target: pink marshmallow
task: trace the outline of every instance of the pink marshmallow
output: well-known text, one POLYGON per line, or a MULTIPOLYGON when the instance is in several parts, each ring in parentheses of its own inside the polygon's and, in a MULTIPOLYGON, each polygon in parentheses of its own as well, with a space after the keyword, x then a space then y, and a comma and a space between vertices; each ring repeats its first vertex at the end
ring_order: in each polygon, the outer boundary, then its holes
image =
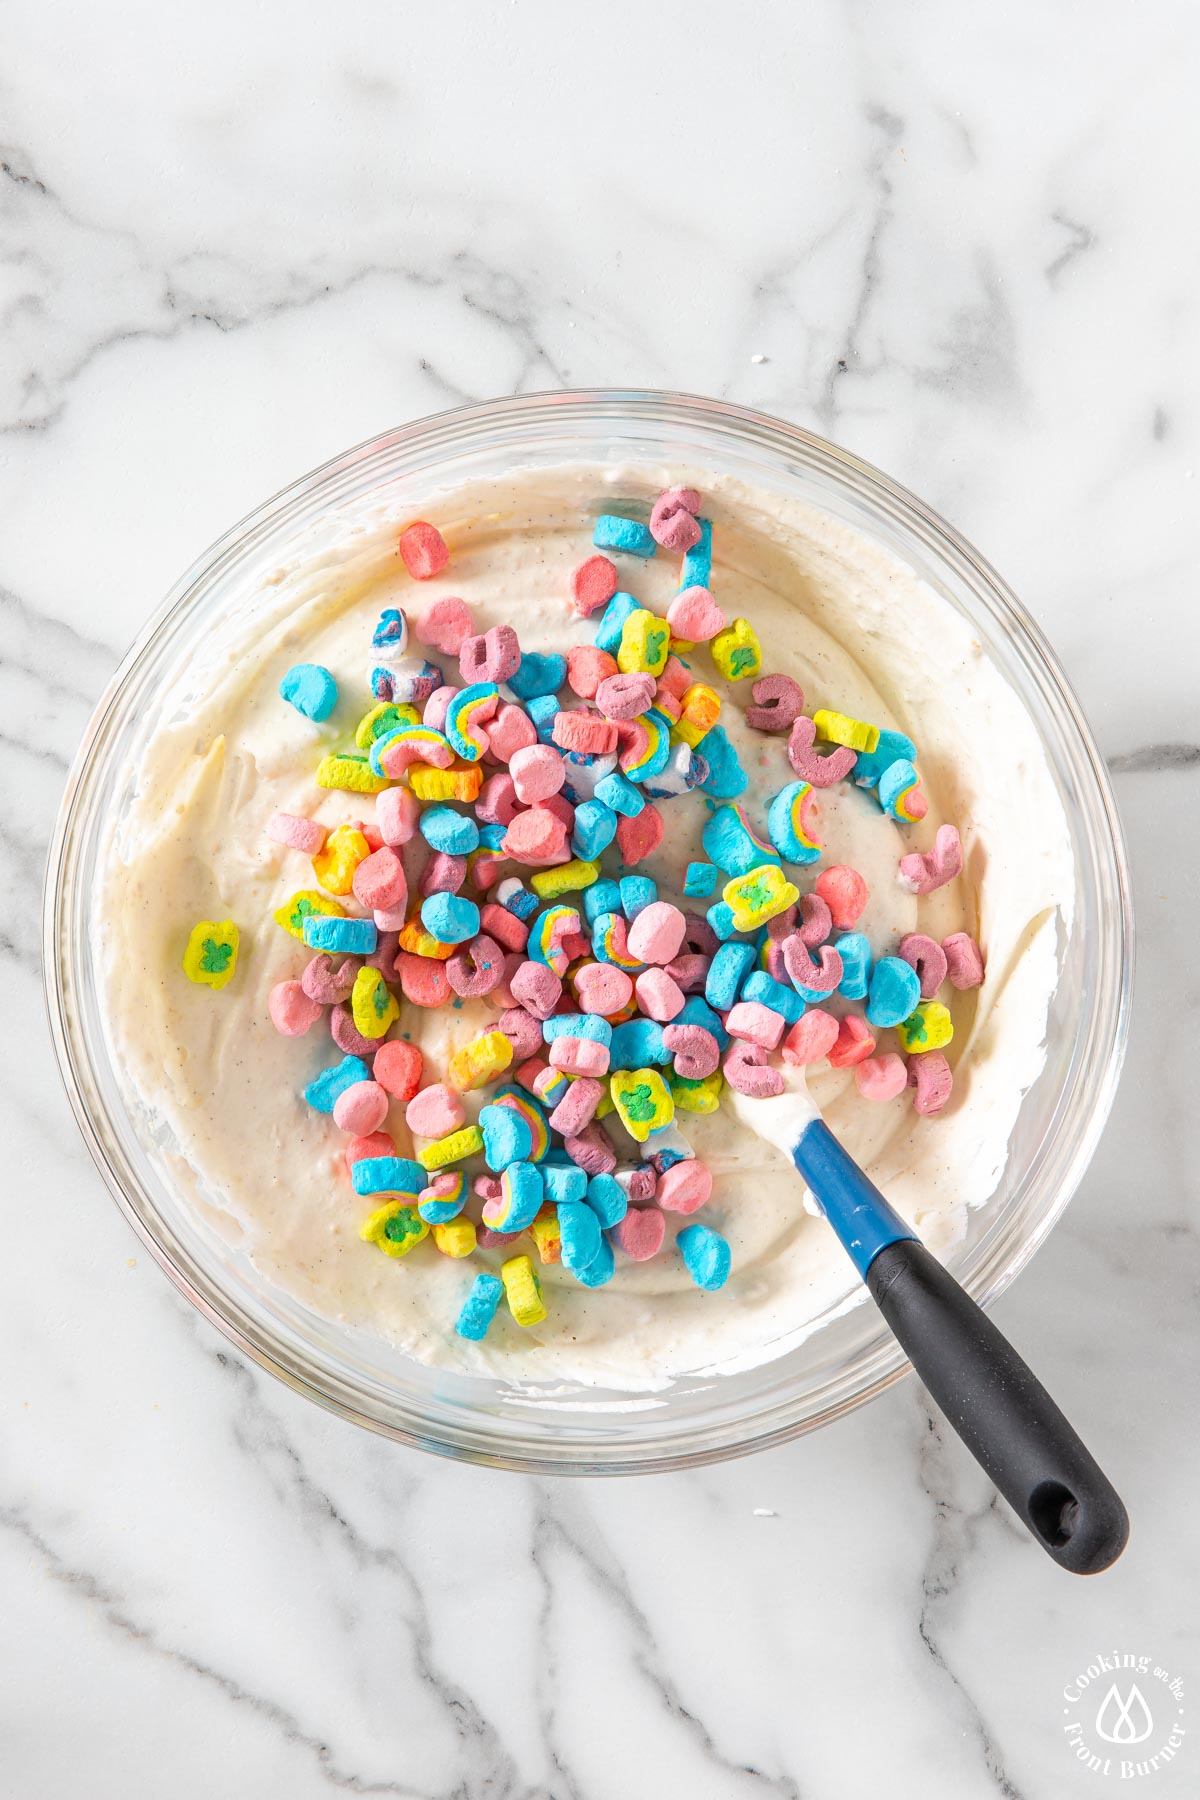
POLYGON ((979 986, 984 978, 984 960, 978 944, 967 932, 958 932, 943 938, 941 946, 947 961, 947 969, 950 982, 957 990, 968 990, 979 986))
POLYGON ((408 788, 395 787, 383 791, 376 797, 376 821, 385 843, 397 848, 410 841, 416 832, 422 805, 408 788))
POLYGON ((307 965, 300 978, 304 993, 321 1006, 336 1004, 349 998, 357 975, 363 964, 362 958, 347 956, 335 968, 332 957, 326 953, 318 953, 307 965))
POLYGON ((377 1082, 370 1080, 355 1083, 343 1090, 335 1102, 333 1110, 334 1123, 342 1130, 355 1137, 366 1136, 380 1127, 387 1115, 389 1102, 387 1093, 377 1082))
POLYGON ((932 1050, 911 1056, 908 1061, 906 1078, 908 1085, 915 1089, 913 1105, 919 1115, 930 1116, 942 1110, 950 1098, 953 1082, 952 1072, 942 1051, 932 1050))
POLYGON ((567 1092, 549 1116, 550 1127, 565 1137, 575 1136, 591 1122, 606 1091, 604 1084, 595 1078, 584 1075, 572 1082, 567 1092))
POLYGON ((633 982, 626 972, 610 964, 596 963, 584 965, 574 976, 574 985, 581 1007, 590 1012, 607 1017, 619 1012, 629 1003, 633 993, 633 982))
POLYGON ((725 1029, 731 1037, 747 1041, 766 1050, 773 1050, 779 1045, 786 1022, 783 1015, 759 1001, 742 1001, 735 1004, 727 1013, 724 1020, 725 1029))
POLYGON ((391 910, 402 907, 407 897, 407 881, 403 864, 396 850, 385 842, 385 846, 364 859, 353 872, 353 895, 364 909, 371 911, 379 910, 391 910))
POLYGON ((953 825, 943 825, 937 831, 933 849, 927 853, 912 853, 900 858, 899 871, 901 884, 918 895, 925 895, 934 891, 956 878, 962 872, 963 854, 959 833, 953 825))
POLYGON ((539 1020, 544 1020, 557 1010, 562 993, 562 981, 547 965, 531 960, 521 963, 509 983, 514 999, 539 1020))
POLYGON ((434 850, 421 873, 418 884, 420 893, 425 897, 438 893, 457 894, 464 885, 467 875, 467 856, 434 850))
POLYGON ((321 1016, 323 1008, 321 1003, 309 996, 300 980, 284 980, 272 987, 268 997, 268 1011, 275 1029, 285 1036, 296 1037, 305 1034, 321 1016))
POLYGON ((497 1027, 509 1040, 513 1048, 513 1063, 520 1063, 540 1052, 543 1047, 544 1041, 540 1023, 521 1006, 514 1004, 500 1014, 497 1027))
POLYGON ((693 586, 679 592, 669 606, 666 617, 672 632, 676 638, 699 642, 708 642, 726 627, 726 615, 716 603, 707 586, 693 586))
POLYGON ((463 641, 473 633, 473 623, 470 611, 465 602, 459 597, 445 597, 435 601, 424 610, 415 624, 416 635, 422 643, 448 656, 458 657, 463 641))
POLYGON ((661 1250, 665 1235, 666 1220, 663 1212, 654 1206, 633 1206, 609 1231, 610 1240, 627 1256, 636 1261, 650 1260, 661 1250))
POLYGON ((648 1018, 666 1024, 676 1017, 686 1004, 684 994, 664 968, 655 966, 647 969, 638 975, 634 984, 640 1010, 648 1018))
POLYGON ((658 1206, 666 1211, 681 1213, 693 1213, 706 1204, 711 1196, 713 1181, 712 1173, 706 1165, 693 1159, 676 1163, 659 1176, 656 1186, 655 1199, 658 1206))
POLYGON ((654 702, 656 690, 655 677, 647 672, 614 673, 600 682, 595 695, 596 704, 607 719, 614 721, 630 720, 645 712, 654 702))
POLYGON ((373 911, 373 919, 380 934, 390 934, 398 937, 407 922, 407 905, 403 904, 394 908, 378 908, 373 911))
POLYGON ((655 901, 640 911, 629 926, 627 940, 630 954, 639 961, 664 966, 672 961, 679 952, 684 940, 686 921, 680 909, 667 902, 655 901))
POLYGON ((526 805, 548 800, 560 790, 565 779, 566 769, 562 756, 552 745, 536 744, 516 751, 509 759, 509 774, 519 800, 526 805))
POLYGON ((857 753, 846 747, 838 746, 825 755, 818 754, 815 749, 815 725, 812 719, 802 714, 793 720, 787 746, 787 754, 794 773, 815 788, 830 787, 850 774, 857 761, 857 753))
POLYGON ((549 1047, 549 1060, 551 1065, 568 1073, 598 1077, 608 1073, 610 1062, 609 1047, 583 1037, 569 1037, 564 1035, 554 1038, 549 1047))
POLYGON ((903 1092, 907 1084, 907 1070, 904 1058, 897 1054, 889 1053, 867 1059, 858 1064, 855 1071, 855 1080, 860 1093, 868 1100, 886 1103, 903 1092))
POLYGON ((696 517, 702 502, 699 492, 692 488, 674 487, 665 490, 657 497, 651 512, 649 528, 656 543, 677 554, 684 554, 698 542, 702 534, 701 527, 696 517))
POLYGON ((430 1139, 440 1138, 461 1128, 466 1123, 466 1113, 460 1096, 446 1084, 434 1083, 420 1090, 407 1104, 405 1115, 407 1125, 414 1135, 430 1139))
POLYGON ((712 1033, 698 1025, 679 1025, 669 1024, 663 1032, 663 1046, 672 1053, 675 1073, 685 1080, 700 1080, 715 1072, 719 1064, 720 1056, 718 1041, 712 1033))
POLYGON ((616 1154, 610 1142, 600 1126, 594 1121, 577 1134, 564 1139, 564 1149, 573 1162, 589 1174, 612 1173, 616 1166, 616 1154))
POLYGON ((379 1044, 379 1039, 369 1039, 358 1031, 350 1005, 344 1001, 332 1007, 329 1018, 330 1033, 334 1042, 343 1054, 363 1058, 373 1058, 379 1044))
POLYGON ((920 993, 923 1000, 934 1000, 948 972, 948 959, 944 950, 937 941, 922 933, 907 933, 900 941, 897 954, 914 969, 920 981, 920 993))
POLYGON ((464 686, 485 682, 504 683, 515 673, 520 663, 521 652, 516 631, 509 625, 494 626, 482 634, 465 638, 460 648, 459 658, 460 670, 464 686))
POLYGON ((504 977, 505 959, 503 949, 489 936, 482 931, 469 943, 449 958, 445 963, 447 978, 452 989, 461 998, 480 999, 496 991, 504 977))
POLYGON ((607 604, 617 590, 619 580, 617 568, 607 557, 598 554, 590 557, 572 571, 569 582, 572 608, 581 616, 589 617, 607 604))
POLYGON ((781 1093, 786 1085, 782 1073, 766 1063, 767 1052, 757 1044, 737 1040, 728 1050, 723 1066, 726 1081, 738 1092, 754 1098, 770 1097, 781 1093))
POLYGON ((458 686, 442 685, 433 691, 425 703, 422 713, 422 724, 444 732, 447 715, 451 704, 461 690, 458 686))
POLYGON ((567 683, 579 697, 590 700, 595 697, 602 682, 618 673, 618 665, 615 658, 609 653, 591 645, 579 645, 571 648, 567 654, 567 683))
POLYGON ((549 866, 569 860, 569 846, 568 829, 561 819, 543 805, 535 805, 517 816, 507 828, 503 842, 504 853, 515 860, 534 867, 549 866))
POLYGON ((793 679, 785 675, 768 675, 754 682, 752 689, 754 705, 747 709, 746 722, 753 729, 766 733, 789 732, 794 721, 803 711, 804 701, 803 691, 793 679))
POLYGON ((840 1019, 837 1041, 828 1053, 828 1061, 833 1068, 844 1068, 854 1066, 865 1060, 875 1050, 876 1040, 870 1027, 864 1019, 855 1014, 849 1014, 840 1019))
POLYGON ((869 892, 867 884, 862 876, 854 869, 845 865, 836 864, 823 869, 815 883, 816 893, 826 904, 830 912, 833 926, 840 931, 852 930, 865 908, 869 892))
POLYGON ((489 725, 489 755, 496 761, 508 763, 516 751, 534 745, 537 741, 536 729, 524 710, 515 704, 509 703, 502 706, 489 725))
POLYGON ((423 1054, 416 1045, 401 1039, 389 1039, 380 1046, 376 1053, 372 1071, 375 1080, 396 1100, 405 1103, 413 1097, 418 1089, 423 1069, 423 1054))
POLYGON ((653 853, 661 843, 664 831, 663 817, 653 802, 647 802, 637 817, 620 817, 617 828, 616 839, 619 852, 625 864, 631 867, 653 853))
POLYGON ((417 580, 428 579, 440 572, 449 559, 449 550, 440 532, 426 521, 416 521, 401 532, 398 544, 399 553, 411 577, 417 580))
POLYGON ((825 1060, 838 1038, 838 1021, 830 1014, 819 1008, 810 1007, 790 1029, 782 1044, 783 1061, 793 1066, 806 1066, 825 1060))
MULTIPOLYGON (((495 824, 507 827, 516 816, 519 810, 517 792, 512 774, 502 770, 491 776, 483 783, 475 803, 476 816, 482 823, 495 824)), ((523 751, 517 754, 527 754, 523 751)))
POLYGON ((323 847, 327 834, 327 828, 313 820, 277 811, 269 819, 265 827, 266 835, 277 843, 296 849, 310 856, 316 855, 323 847))
MULTIPOLYGON (((832 927, 832 916, 829 906, 819 893, 810 893, 802 896, 799 902, 800 925, 799 934, 802 942, 810 949, 817 949, 827 941, 832 927)), ((785 930, 770 934, 783 943, 789 933, 785 930)))

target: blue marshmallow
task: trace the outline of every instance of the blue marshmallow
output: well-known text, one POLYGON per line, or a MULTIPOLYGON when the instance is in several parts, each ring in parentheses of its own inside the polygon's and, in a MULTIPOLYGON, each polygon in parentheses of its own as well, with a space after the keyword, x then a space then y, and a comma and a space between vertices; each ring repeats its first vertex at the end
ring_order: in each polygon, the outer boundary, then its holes
POLYGON ((334 915, 309 914, 303 921, 303 941, 307 947, 327 952, 366 955, 373 954, 377 946, 378 932, 373 920, 351 918, 334 915))
POLYGON ((355 1193, 362 1196, 371 1196, 390 1193, 416 1197, 428 1183, 429 1177, 421 1164, 411 1159, 394 1156, 358 1158, 351 1166, 351 1180, 355 1193))
POLYGON ((866 1017, 871 1026, 886 1028, 898 1025, 914 1010, 920 999, 920 979, 910 964, 897 957, 884 957, 876 963, 870 978, 866 1017))
POLYGON ((600 1222, 595 1212, 584 1202, 570 1201, 558 1206, 558 1221, 561 1238, 561 1259, 566 1268, 576 1273, 586 1268, 599 1252, 602 1240, 600 1222))
POLYGON ((475 821, 467 815, 458 812, 448 805, 440 804, 427 807, 421 813, 417 827, 432 849, 453 855, 465 855, 479 846, 479 830, 475 821))
POLYGON ((685 895, 696 897, 708 897, 712 895, 717 886, 718 869, 710 862, 692 862, 687 865, 685 874, 684 889, 685 895))
POLYGON ((730 1272, 731 1256, 729 1245, 721 1234, 702 1224, 692 1224, 679 1232, 676 1241, 692 1280, 704 1291, 716 1291, 724 1285, 730 1272))
POLYGON ((843 974, 838 990, 847 999, 858 1000, 867 998, 872 968, 872 954, 869 941, 863 933, 852 932, 841 935, 835 942, 834 946, 842 958, 843 974))
POLYGON ((763 970, 754 970, 748 975, 743 983, 740 996, 742 1000, 759 1002, 782 1015, 788 1025, 796 1024, 805 1011, 805 1000, 796 990, 779 982, 763 970))
POLYGON ((672 1054, 663 1044, 663 1028, 658 1022, 643 1018, 635 1018, 613 1027, 610 1045, 610 1069, 615 1070, 628 1070, 655 1065, 665 1066, 672 1061, 672 1054))
POLYGON ((507 1217, 500 1229, 512 1233, 522 1232, 532 1224, 542 1206, 544 1198, 544 1186, 540 1169, 533 1163, 523 1160, 518 1160, 509 1164, 504 1171, 510 1196, 510 1205, 507 1217))
POLYGON ((528 1160, 534 1147, 532 1130, 526 1118, 512 1106, 486 1105, 480 1111, 478 1123, 483 1139, 483 1153, 489 1168, 496 1172, 504 1171, 512 1163, 528 1160))
POLYGON ((734 805, 723 805, 716 809, 705 824, 702 834, 703 847, 710 860, 731 878, 737 878, 765 865, 780 866, 779 856, 756 841, 734 805))
POLYGON ((517 670, 508 680, 507 685, 515 696, 522 701, 556 694, 566 681, 566 659, 560 654, 523 653, 517 670))
POLYGON ((466 1300, 461 1308, 455 1328, 457 1334, 470 1341, 481 1341, 485 1336, 495 1314, 504 1291, 501 1277, 488 1273, 479 1273, 475 1278, 466 1300))
POLYGON ((577 857, 588 861, 595 860, 612 841, 616 834, 618 819, 614 811, 599 799, 586 800, 576 808, 571 843, 573 854, 577 857))
POLYGON ((332 1113, 335 1102, 342 1092, 352 1085, 371 1079, 369 1066, 360 1058, 347 1055, 338 1063, 324 1070, 303 1090, 304 1098, 310 1106, 323 1113, 332 1113))
POLYGON ((599 1015, 574 1013, 550 1016, 541 1023, 544 1040, 549 1043, 560 1037, 566 1037, 586 1039, 607 1047, 611 1045, 614 1029, 608 1020, 599 1015))
POLYGON ((868 788, 877 786, 883 773, 892 763, 902 760, 915 763, 917 753, 915 743, 902 732, 881 730, 876 748, 873 752, 858 752, 851 778, 856 785, 868 788))
POLYGON ((338 699, 337 683, 331 673, 319 664, 298 664, 289 669, 280 682, 278 691, 297 711, 315 722, 324 721, 333 711, 338 699))
POLYGON ((426 897, 422 902, 421 917, 425 929, 442 944, 459 944, 476 937, 480 929, 480 913, 475 903, 459 895, 443 892, 437 892, 426 897))
POLYGON ((594 633, 594 641, 597 647, 615 656, 620 644, 625 621, 635 611, 640 610, 639 603, 634 596, 626 592, 618 591, 613 595, 599 620, 594 633))
POLYGON ((639 913, 658 899, 657 884, 649 877, 637 875, 620 877, 619 884, 622 910, 628 922, 632 923, 639 913))
POLYGON ((723 942, 732 937, 734 930, 734 917, 732 907, 724 901, 715 903, 707 909, 706 919, 717 938, 723 942))
POLYGON ((616 881, 608 878, 601 878, 584 890, 583 897, 584 913, 589 927, 594 926, 598 917, 604 914, 620 912, 620 890, 616 881))
POLYGON ((712 540, 713 530, 711 521, 702 518, 697 520, 701 531, 701 536, 693 547, 684 554, 681 565, 679 591, 695 586, 709 587, 712 564, 712 540))
POLYGON ((607 1284, 613 1277, 615 1265, 614 1253, 607 1239, 602 1237, 599 1248, 594 1258, 585 1268, 572 1271, 581 1285, 590 1288, 596 1288, 607 1284))
POLYGON ((643 809, 647 801, 640 790, 619 771, 613 771, 597 783, 594 792, 595 799, 622 816, 637 817, 643 809))
POLYGON ((525 704, 525 711, 535 729, 539 742, 543 744, 552 744, 554 722, 560 709, 557 697, 553 695, 533 697, 525 704))
POLYGON ((587 1191, 588 1179, 585 1171, 576 1164, 569 1162, 565 1164, 551 1163, 548 1158, 542 1165, 546 1197, 552 1204, 559 1205, 571 1202, 583 1202, 587 1191))
POLYGON ((612 1175, 602 1173, 591 1177, 587 1185, 587 1204, 596 1215, 602 1227, 607 1230, 624 1218, 628 1208, 628 1199, 624 1190, 612 1175))
POLYGON ((647 559, 654 556, 656 548, 655 540, 647 524, 619 515, 601 515, 596 522, 593 535, 593 546, 600 551, 614 550, 647 559))
POLYGON ((735 749, 722 725, 718 723, 699 741, 695 751, 708 764, 708 775, 701 785, 702 791, 717 799, 734 799, 746 789, 748 781, 735 749))
POLYGON ((748 943, 724 943, 714 957, 708 971, 705 987, 705 999, 717 1012, 726 1013, 734 1004, 742 981, 755 960, 754 946, 748 943))

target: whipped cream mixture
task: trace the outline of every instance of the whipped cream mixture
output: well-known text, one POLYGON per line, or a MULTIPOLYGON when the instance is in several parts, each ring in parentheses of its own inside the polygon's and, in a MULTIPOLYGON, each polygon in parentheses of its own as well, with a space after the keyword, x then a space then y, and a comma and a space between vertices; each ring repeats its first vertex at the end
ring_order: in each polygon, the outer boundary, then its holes
MULTIPOLYGON (((321 1021, 300 1040, 278 1036, 267 1014, 270 987, 300 973, 311 955, 270 917, 296 889, 316 886, 308 859, 267 839, 263 825, 275 810, 312 815, 328 825, 372 816, 373 798, 316 790, 311 775, 325 750, 352 745, 354 725, 370 703, 365 684, 371 630, 382 607, 400 605, 413 617, 439 596, 461 595, 482 629, 512 622, 525 649, 565 651, 593 633, 566 605, 569 571, 591 551, 591 523, 600 511, 645 511, 663 485, 696 485, 714 522, 713 594, 728 617, 746 616, 759 634, 766 670, 794 676, 810 711, 827 706, 913 737, 930 812, 921 824, 898 826, 870 794, 843 782, 817 796, 825 863, 850 863, 871 885, 862 929, 878 955, 892 953, 904 932, 971 931, 986 952, 986 983, 974 992, 941 991, 954 1016, 954 1097, 939 1117, 919 1118, 907 1093, 882 1106, 860 1097, 851 1070, 810 1073, 809 1088, 832 1128, 936 1253, 962 1233, 964 1214, 996 1193, 1021 1097, 1041 1069, 1047 1005, 1057 977, 1057 931, 1070 923, 1074 879, 1061 807, 1031 719, 958 614, 908 566, 830 514, 699 470, 570 466, 470 485, 352 518, 338 512, 287 564, 237 601, 204 655, 180 667, 149 723, 134 790, 97 890, 95 917, 106 972, 105 1021, 117 1064, 152 1128, 172 1143, 179 1179, 262 1274, 323 1316, 383 1337, 422 1362, 524 1382, 653 1391, 685 1372, 743 1369, 782 1354, 862 1293, 826 1224, 806 1212, 796 1171, 725 1104, 713 1116, 678 1114, 677 1122, 716 1176, 713 1199, 698 1216, 728 1236, 734 1265, 727 1287, 713 1295, 695 1289, 671 1240, 685 1219, 669 1214, 665 1251, 649 1264, 622 1259, 609 1286, 587 1291, 557 1264, 539 1268, 549 1313, 544 1324, 522 1331, 502 1309, 483 1343, 458 1339, 453 1324, 475 1271, 499 1266, 499 1251, 451 1261, 427 1242, 397 1261, 359 1239, 358 1226, 376 1203, 355 1197, 344 1168, 342 1133, 301 1099, 302 1086, 340 1054, 321 1021), (221 993, 188 983, 179 962, 193 922, 230 917, 242 929, 237 976, 221 993), (896 879, 901 854, 930 847, 939 823, 957 824, 965 847, 962 877, 921 899, 896 879), (328 666, 342 694, 332 720, 315 727, 278 696, 279 678, 299 660, 328 666), (397 531, 420 515, 444 532, 452 558, 439 578, 415 584, 396 555, 397 531)), ((722 718, 751 780, 742 800, 762 830, 769 798, 791 778, 785 739, 744 728, 750 682, 727 687, 700 649, 690 659, 726 699, 722 718)), ((397 1028, 423 1048, 426 1081, 442 1079, 450 1051, 496 1018, 497 1006, 482 1000, 427 1012, 404 1003, 397 1028)), ((698 794, 658 802, 668 826, 661 850, 641 866, 676 904, 703 909, 680 895, 685 862, 700 858, 706 807, 698 794)), ((661 551, 648 563, 618 556, 622 586, 664 613, 678 581, 678 558, 661 551)), ((401 1106, 386 1122, 401 1155, 414 1154, 401 1106)), ((807 892, 821 865, 791 874, 807 892)))

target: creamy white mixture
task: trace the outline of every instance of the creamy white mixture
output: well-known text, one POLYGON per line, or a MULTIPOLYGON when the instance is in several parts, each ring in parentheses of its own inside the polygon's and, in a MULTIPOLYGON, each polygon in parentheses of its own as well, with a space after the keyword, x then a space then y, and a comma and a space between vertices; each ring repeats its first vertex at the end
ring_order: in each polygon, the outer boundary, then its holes
MULTIPOLYGON (((715 526, 713 592, 724 611, 755 625, 768 671, 789 673, 803 686, 808 711, 824 706, 905 731, 916 741, 930 815, 919 825, 897 826, 870 795, 844 783, 818 797, 825 859, 860 869, 872 892, 861 924, 880 956, 907 931, 971 930, 987 954, 986 984, 976 992, 941 991, 954 1016, 954 1099, 939 1118, 920 1119, 908 1093, 883 1106, 861 1099, 851 1070, 810 1073, 810 1089, 835 1132, 936 1252, 960 1234, 965 1211, 995 1193, 1020 1099, 1041 1068, 1046 1011, 1057 975, 1057 929, 1070 921, 1074 880, 1060 805, 1030 717, 950 606, 911 570, 858 533, 813 508, 698 471, 569 467, 459 488, 424 503, 452 550, 443 575, 418 585, 407 577, 394 546, 414 507, 330 520, 326 535, 235 606, 228 624, 163 694, 96 900, 108 1029, 119 1066, 148 1116, 175 1139, 197 1200, 221 1208, 223 1229, 269 1278, 321 1314, 383 1336, 420 1361, 520 1380, 654 1390, 683 1372, 746 1368, 785 1352, 861 1291, 828 1227, 806 1213, 796 1171, 723 1106, 714 1116, 679 1114, 677 1122, 716 1176, 712 1203, 698 1216, 728 1236, 734 1273, 719 1294, 698 1292, 673 1249, 674 1216, 663 1255, 640 1265, 621 1258, 610 1285, 587 1291, 557 1265, 540 1268, 549 1318, 524 1332, 502 1310, 483 1344, 458 1339, 453 1321, 475 1271, 500 1265, 497 1252, 451 1261, 426 1242, 404 1259, 389 1259, 357 1236, 371 1203, 354 1196, 343 1164, 343 1135, 300 1097, 314 1073, 340 1056, 322 1020, 301 1040, 279 1037, 267 1017, 273 984, 300 974, 310 954, 270 918, 295 889, 317 886, 307 859, 268 840, 262 827, 276 809, 315 816, 328 825, 373 816, 373 799, 316 790, 311 776, 323 751, 348 746, 363 711, 370 632, 382 607, 401 604, 413 616, 440 596, 462 595, 482 628, 511 621, 527 649, 564 650, 592 633, 566 606, 569 572, 589 551, 594 515, 630 502, 641 514, 662 485, 686 480, 701 488, 715 526), (180 963, 194 921, 229 917, 241 926, 242 946, 235 980, 220 993, 188 983, 180 963), (929 847, 942 821, 959 825, 966 859, 961 879, 920 900, 897 883, 900 854, 929 847), (278 696, 279 678, 296 661, 320 662, 337 676, 341 698, 331 721, 314 727, 278 696)), ((751 780, 742 799, 762 829, 770 796, 792 777, 782 738, 745 729, 750 682, 727 688, 701 649, 691 659, 725 696, 723 718, 751 780)), ((449 1052, 497 1015, 490 1001, 426 1011, 405 1004, 397 1028, 422 1046, 427 1081, 443 1078, 449 1052)), ((706 809, 698 794, 660 802, 668 829, 662 849, 642 867, 679 903, 684 864, 698 858, 706 809)), ((649 563, 618 557, 622 585, 663 613, 678 582, 678 558, 660 551, 649 563)), ((386 1123, 403 1155, 414 1150, 399 1105, 386 1123)), ((820 867, 793 874, 806 892, 820 867)), ((418 861, 405 851, 413 890, 418 861)))

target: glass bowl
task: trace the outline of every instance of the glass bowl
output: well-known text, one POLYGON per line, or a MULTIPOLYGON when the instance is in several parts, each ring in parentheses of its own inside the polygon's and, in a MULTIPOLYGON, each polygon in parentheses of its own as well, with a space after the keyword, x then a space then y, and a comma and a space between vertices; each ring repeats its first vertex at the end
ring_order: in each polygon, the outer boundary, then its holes
POLYGON ((70 1101, 91 1153, 121 1208, 178 1288, 245 1353, 297 1390, 345 1417, 409 1444, 482 1463, 541 1472, 613 1473, 687 1466, 773 1445, 827 1422, 884 1390, 908 1365, 871 1305, 841 1311, 789 1354, 745 1373, 680 1379, 663 1394, 631 1396, 594 1390, 546 1403, 496 1379, 454 1375, 415 1363, 380 1340, 320 1318, 263 1279, 173 1187, 162 1145, 128 1107, 105 1040, 88 906, 104 841, 128 787, 162 676, 328 513, 382 498, 416 508, 435 486, 566 461, 704 467, 818 505, 906 561, 966 618, 1031 717, 1055 777, 1074 855, 1078 902, 1071 932, 1062 934, 1059 982, 1049 1010, 1046 1066, 1022 1102, 1002 1183, 990 1203, 974 1212, 948 1261, 969 1292, 985 1306, 1016 1276, 1062 1213, 1095 1148, 1115 1090, 1126 1034, 1132 976, 1132 926, 1126 857, 1107 775, 1077 701, 1042 635, 1004 583, 957 533, 909 493, 850 454, 794 426, 720 402, 662 393, 612 390, 521 397, 443 413, 376 438, 307 475, 232 529, 181 579, 121 665, 96 709, 71 771, 50 854, 44 908, 44 969, 52 1034, 70 1101))

